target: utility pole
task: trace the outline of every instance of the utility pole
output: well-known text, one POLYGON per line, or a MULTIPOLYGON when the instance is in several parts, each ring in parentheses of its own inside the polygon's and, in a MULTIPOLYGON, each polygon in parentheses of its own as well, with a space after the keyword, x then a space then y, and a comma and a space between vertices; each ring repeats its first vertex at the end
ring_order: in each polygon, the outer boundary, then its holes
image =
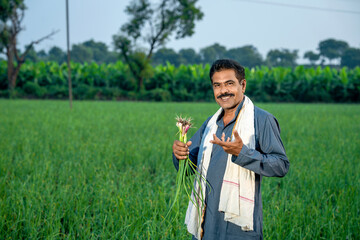
POLYGON ((66 0, 66 17, 67 35, 67 56, 68 74, 68 81, 69 95, 69 99, 70 109, 72 109, 72 102, 73 98, 72 93, 72 88, 71 73, 70 58, 70 54, 69 37, 69 15, 68 4, 68 0, 66 0))

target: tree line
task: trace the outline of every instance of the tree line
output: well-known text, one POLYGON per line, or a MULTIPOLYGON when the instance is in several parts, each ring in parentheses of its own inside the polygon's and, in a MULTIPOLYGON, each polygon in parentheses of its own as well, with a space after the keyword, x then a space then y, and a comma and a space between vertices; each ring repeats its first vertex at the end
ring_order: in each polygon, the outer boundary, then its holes
MULTIPOLYGON (((253 68, 257 66, 280 67, 295 67, 299 58, 298 50, 280 49, 273 49, 268 52, 265 58, 259 53, 256 47, 249 45, 228 49, 220 44, 216 43, 201 49, 198 52, 192 48, 186 48, 176 51, 171 48, 162 47, 155 51, 151 58, 151 63, 154 67, 159 64, 165 64, 168 62, 176 66, 191 64, 211 64, 213 60, 221 58, 228 58, 233 59, 241 63, 246 67, 253 68)), ((351 47, 345 41, 332 39, 327 39, 320 42, 317 48, 319 52, 306 51, 303 57, 309 61, 308 66, 324 66, 329 65, 333 67, 346 67, 353 68, 360 65, 360 49, 351 47)), ((124 60, 115 49, 111 50, 105 43, 91 39, 82 43, 72 45, 70 53, 72 61, 80 63, 89 63, 94 62, 99 64, 106 63, 116 63, 119 59, 124 60)), ((59 47, 55 46, 46 51, 44 50, 36 51, 33 46, 29 51, 25 59, 32 62, 45 61, 54 61, 60 64, 66 62, 66 52, 59 47)))

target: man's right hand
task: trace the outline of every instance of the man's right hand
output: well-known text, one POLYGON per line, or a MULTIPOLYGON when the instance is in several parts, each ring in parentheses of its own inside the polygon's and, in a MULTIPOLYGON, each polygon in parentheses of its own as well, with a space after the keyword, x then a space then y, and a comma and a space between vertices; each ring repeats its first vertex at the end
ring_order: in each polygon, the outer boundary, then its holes
POLYGON ((173 152, 175 156, 178 160, 185 160, 189 154, 189 148, 188 148, 192 143, 193 142, 189 141, 185 144, 178 140, 175 140, 173 146, 172 145, 173 151, 173 152))

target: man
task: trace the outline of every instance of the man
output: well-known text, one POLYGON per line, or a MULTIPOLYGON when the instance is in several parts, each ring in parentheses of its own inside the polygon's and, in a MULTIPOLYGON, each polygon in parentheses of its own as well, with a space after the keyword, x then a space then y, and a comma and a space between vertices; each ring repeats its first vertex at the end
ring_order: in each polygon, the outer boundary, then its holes
POLYGON ((289 163, 280 136, 280 130, 277 120, 269 113, 253 105, 250 99, 244 95, 246 87, 244 68, 237 62, 227 59, 222 59, 214 62, 210 70, 210 79, 212 84, 215 100, 221 107, 213 116, 208 118, 187 144, 175 141, 173 145, 173 161, 176 168, 178 168, 178 161, 184 160, 188 156, 197 166, 200 173, 206 180, 206 185, 203 180, 195 186, 198 195, 204 195, 205 203, 201 207, 201 214, 190 200, 185 220, 189 232, 193 235, 193 239, 212 239, 216 240, 227 239, 262 239, 262 205, 260 184, 263 176, 273 177, 271 176, 281 177, 285 176, 289 168, 289 163), (206 190, 201 192, 199 186, 206 190))

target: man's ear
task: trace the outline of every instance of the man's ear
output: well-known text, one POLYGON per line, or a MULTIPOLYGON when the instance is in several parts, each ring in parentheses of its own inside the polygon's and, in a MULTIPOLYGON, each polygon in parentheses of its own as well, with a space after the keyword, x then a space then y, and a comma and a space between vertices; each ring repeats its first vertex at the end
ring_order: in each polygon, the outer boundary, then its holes
POLYGON ((243 79, 241 82, 242 92, 245 93, 246 85, 246 79, 243 79))

